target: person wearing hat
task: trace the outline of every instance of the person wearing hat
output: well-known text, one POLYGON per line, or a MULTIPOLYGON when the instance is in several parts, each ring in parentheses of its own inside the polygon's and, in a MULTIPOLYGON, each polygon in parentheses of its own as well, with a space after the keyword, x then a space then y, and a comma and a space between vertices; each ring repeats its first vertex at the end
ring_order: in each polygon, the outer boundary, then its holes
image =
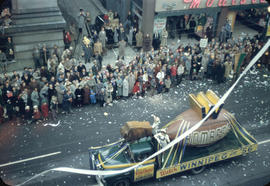
POLYGON ((78 85, 77 86, 77 87, 75 91, 75 106, 80 107, 82 107, 83 103, 83 101, 84 89, 82 89, 82 85, 80 84, 78 85))
POLYGON ((34 121, 37 125, 39 123, 42 118, 42 115, 37 105, 34 105, 33 108, 33 114, 32 119, 33 117, 33 123, 34 121))
POLYGON ((49 115, 49 111, 48 100, 43 99, 41 102, 41 110, 43 118, 44 121, 48 120, 49 115))
POLYGON ((32 109, 31 111, 30 106, 26 105, 28 106, 25 106, 25 110, 24 119, 27 123, 28 124, 30 124, 32 121, 32 109))
POLYGON ((86 16, 83 9, 81 7, 80 10, 78 18, 78 25, 79 31, 76 46, 81 39, 79 38, 81 38, 84 31, 85 25, 85 20, 86 16))
POLYGON ((85 63, 89 63, 92 56, 92 49, 90 44, 90 40, 85 36, 84 35, 83 43, 82 47, 83 47, 85 62, 85 63))
POLYGON ((102 44, 98 38, 96 43, 94 43, 94 55, 97 56, 102 55, 103 51, 103 47, 102 44))
POLYGON ((63 100, 63 108, 66 113, 71 113, 71 108, 73 100, 72 92, 69 90, 68 89, 64 95, 63 100))
POLYGON ((106 43, 108 39, 106 35, 106 33, 104 27, 102 27, 100 32, 99 33, 99 40, 100 40, 102 44, 102 48, 103 52, 106 52, 106 43))
POLYGON ((126 42, 123 38, 119 43, 119 50, 118 59, 124 59, 125 55, 126 42))
POLYGON ((40 105, 40 103, 38 89, 39 88, 35 87, 31 94, 31 100, 33 105, 38 106, 40 105))

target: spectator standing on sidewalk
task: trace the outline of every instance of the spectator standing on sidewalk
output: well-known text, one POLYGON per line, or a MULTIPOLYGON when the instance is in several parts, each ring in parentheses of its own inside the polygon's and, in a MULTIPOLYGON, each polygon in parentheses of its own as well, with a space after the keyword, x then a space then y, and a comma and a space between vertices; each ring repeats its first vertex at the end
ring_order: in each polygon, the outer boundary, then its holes
POLYGON ((106 51, 106 43, 108 39, 107 40, 106 33, 104 27, 102 27, 100 32, 99 33, 99 39, 102 44, 102 49, 105 54, 106 51))
POLYGON ((161 37, 162 36, 161 42, 161 46, 163 47, 167 46, 167 43, 168 33, 166 29, 165 27, 162 31, 161 37))
POLYGON ((80 12, 78 18, 78 30, 79 32, 77 37, 77 41, 76 46, 78 43, 78 41, 79 43, 81 39, 85 31, 84 32, 85 28, 85 20, 86 16, 83 9, 81 7, 80 12))
POLYGON ((71 106, 73 101, 72 97, 72 93, 69 89, 64 95, 63 100, 63 109, 64 109, 66 113, 71 113, 71 106))
POLYGON ((171 87, 171 80, 169 75, 168 74, 165 80, 165 92, 169 92, 169 90, 171 87))
POLYGON ((129 96, 129 85, 128 76, 126 76, 123 81, 123 97, 126 98, 129 96))
POLYGON ((58 108, 58 104, 57 97, 56 96, 52 96, 50 107, 51 113, 51 117, 53 121, 56 121, 57 120, 58 108))
POLYGON ((40 51, 38 47, 39 46, 35 46, 32 53, 34 64, 35 65, 35 69, 40 68, 41 67, 40 58, 40 51))
POLYGON ((124 59, 125 55, 126 42, 122 39, 119 43, 119 51, 118 58, 120 59, 124 59))
POLYGON ((7 70, 7 60, 6 56, 4 52, 3 53, 1 49, 0 51, 0 61, 3 71, 6 72, 7 70))
POLYGON ((143 51, 146 52, 150 51, 152 47, 151 44, 152 44, 150 35, 148 34, 147 33, 143 39, 143 51))
POLYGON ((6 52, 7 60, 10 61, 14 60, 14 47, 13 43, 11 39, 11 37, 8 37, 7 41, 8 41, 6 45, 6 52))
POLYGON ((143 35, 141 31, 140 30, 136 33, 135 38, 136 36, 136 46, 139 51, 142 47, 143 43, 143 35))

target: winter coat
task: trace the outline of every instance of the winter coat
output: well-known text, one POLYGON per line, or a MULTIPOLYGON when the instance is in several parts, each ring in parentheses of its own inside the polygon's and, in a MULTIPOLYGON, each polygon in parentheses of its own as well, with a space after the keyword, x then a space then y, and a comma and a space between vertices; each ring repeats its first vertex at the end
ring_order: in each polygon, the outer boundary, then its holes
POLYGON ((133 33, 134 31, 132 27, 129 31, 128 37, 128 41, 129 45, 132 45, 133 35, 133 33))
POLYGON ((48 102, 48 87, 43 87, 40 91, 40 93, 41 103, 48 102))
POLYGON ((37 91, 33 91, 31 95, 32 105, 34 106, 36 106, 34 105, 39 106, 39 93, 37 91))
POLYGON ((102 47, 105 48, 107 39, 106 34, 106 32, 104 31, 100 31, 99 34, 99 39, 102 44, 102 47))
POLYGON ((133 93, 132 92, 135 82, 135 78, 134 74, 130 74, 128 77, 129 93, 133 93))
POLYGON ((62 89, 60 86, 56 86, 55 89, 57 93, 57 99, 59 104, 62 104, 63 102, 63 98, 65 90, 63 86, 62 89))
POLYGON ((165 30, 163 30, 162 33, 161 46, 167 46, 167 44, 168 32, 165 30))
POLYGON ((232 63, 228 62, 227 60, 224 65, 225 65, 225 72, 224 76, 227 80, 228 79, 232 69, 232 63))
POLYGON ((136 46, 138 47, 142 47, 143 41, 143 37, 142 32, 138 32, 135 37, 136 37, 136 46))
POLYGON ((103 47, 101 42, 96 42, 94 45, 94 54, 97 55, 101 55, 103 51, 102 48, 103 47))
POLYGON ((36 120, 39 120, 43 117, 42 116, 41 112, 37 109, 38 110, 34 110, 33 114, 33 118, 36 120))
POLYGON ((112 101, 112 96, 113 88, 111 84, 109 84, 106 89, 105 98, 106 103, 111 103, 112 101))
POLYGON ((90 89, 87 87, 85 87, 84 90, 83 100, 83 104, 89 104, 90 100, 90 89))
POLYGON ((119 42, 119 57, 125 56, 125 54, 126 42, 123 40, 119 42))
POLYGON ((96 93, 92 90, 90 90, 90 96, 91 104, 96 104, 96 93))
POLYGON ((149 37, 145 36, 143 39, 143 50, 146 52, 150 51, 152 47, 152 44, 150 36, 149 37))
POLYGON ((118 43, 119 42, 119 38, 118 40, 119 36, 118 31, 116 29, 114 32, 114 37, 113 35, 114 41, 114 43, 118 43))
POLYGON ((124 79, 123 82, 123 95, 124 97, 128 97, 129 91, 129 83, 127 79, 124 79))
POLYGON ((41 107, 42 114, 43 118, 48 118, 48 117, 49 113, 48 115, 49 111, 48 104, 47 103, 43 103, 41 107))
POLYGON ((166 88, 170 88, 171 86, 171 79, 170 78, 166 78, 165 81, 165 86, 166 88))
POLYGON ((123 94, 123 81, 121 78, 116 80, 117 86, 117 96, 122 96, 123 94))

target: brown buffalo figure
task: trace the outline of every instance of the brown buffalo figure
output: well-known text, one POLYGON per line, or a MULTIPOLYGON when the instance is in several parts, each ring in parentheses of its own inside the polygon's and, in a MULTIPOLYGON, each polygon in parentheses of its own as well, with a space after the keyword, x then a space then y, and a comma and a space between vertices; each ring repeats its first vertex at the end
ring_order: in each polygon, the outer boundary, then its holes
POLYGON ((149 122, 129 121, 121 128, 120 132, 123 138, 128 142, 133 142, 140 139, 140 138, 147 137, 152 137, 152 127, 149 122))

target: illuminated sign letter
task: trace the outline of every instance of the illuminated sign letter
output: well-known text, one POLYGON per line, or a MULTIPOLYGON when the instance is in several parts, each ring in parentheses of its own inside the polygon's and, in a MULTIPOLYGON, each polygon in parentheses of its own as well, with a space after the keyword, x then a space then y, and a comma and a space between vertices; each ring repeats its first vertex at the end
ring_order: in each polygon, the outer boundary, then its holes
POLYGON ((192 2, 192 0, 184 0, 184 3, 188 3, 192 2))
POLYGON ((255 4, 257 0, 252 0, 252 3, 255 4))
POLYGON ((193 0, 191 4, 190 3, 190 8, 199 8, 200 2, 200 0, 193 0))
POLYGON ((240 2, 241 6, 242 4, 246 4, 246 0, 241 0, 240 2))
POLYGON ((236 0, 232 0, 232 5, 236 5, 236 0))
POLYGON ((266 1, 264 0, 260 0, 260 3, 266 3, 266 1))
POLYGON ((223 0, 219 0, 218 5, 219 7, 222 6, 223 2, 223 0))
POLYGON ((209 7, 211 7, 213 4, 214 0, 207 0, 206 6, 209 7))

